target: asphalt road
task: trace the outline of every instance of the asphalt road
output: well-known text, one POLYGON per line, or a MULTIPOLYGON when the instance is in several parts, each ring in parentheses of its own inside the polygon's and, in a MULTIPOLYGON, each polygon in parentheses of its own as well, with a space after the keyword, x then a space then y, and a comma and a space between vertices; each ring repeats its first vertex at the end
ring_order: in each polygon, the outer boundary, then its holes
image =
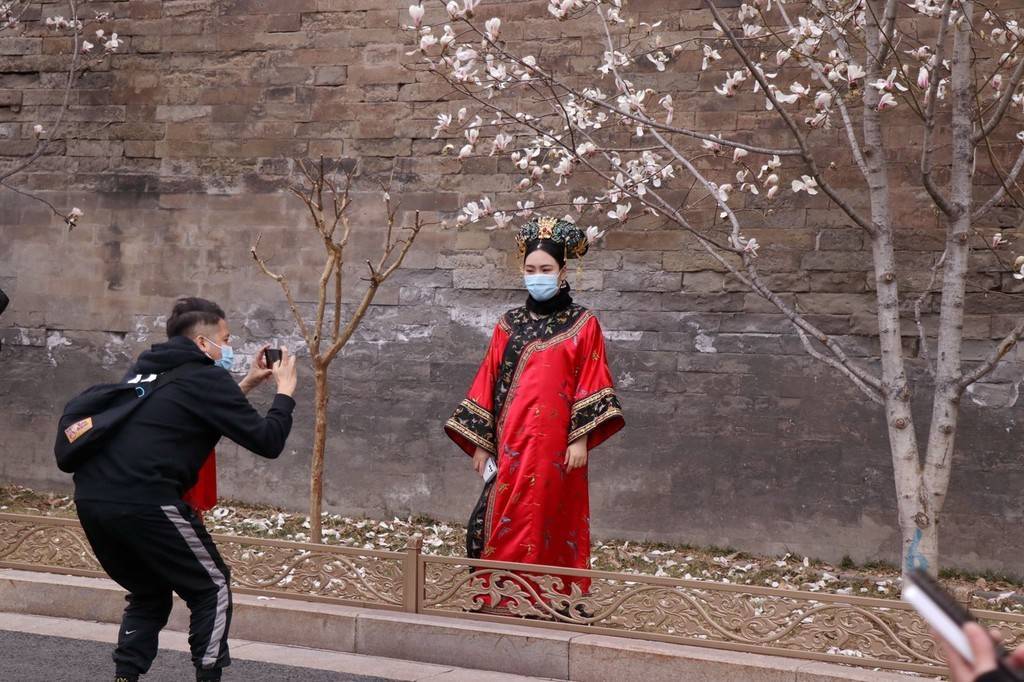
MULTIPOLYGON (((112 644, 82 640, 5 631, 0 631, 0 680, 23 682, 101 682, 113 680, 112 644)), ((223 682, 270 682, 393 682, 387 678, 372 677, 288 666, 274 665, 256 661, 236 660, 224 671, 223 682)), ((151 669, 143 678, 147 682, 188 682, 195 679, 194 669, 188 654, 161 649, 151 669)))

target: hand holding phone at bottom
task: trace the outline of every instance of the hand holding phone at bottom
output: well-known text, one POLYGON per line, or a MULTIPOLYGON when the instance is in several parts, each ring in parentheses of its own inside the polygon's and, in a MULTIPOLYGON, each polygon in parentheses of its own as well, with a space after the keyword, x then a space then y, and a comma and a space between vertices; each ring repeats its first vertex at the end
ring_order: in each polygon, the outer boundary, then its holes
MULTIPOLYGON (((1000 636, 998 631, 986 632, 982 626, 975 622, 968 622, 962 627, 974 657, 974 664, 969 663, 951 646, 943 640, 943 644, 948 660, 953 682, 1017 682, 1018 678, 1008 674, 999 668, 996 642, 1000 636)), ((1006 662, 1016 669, 1024 669, 1024 646, 1006 656, 1006 662)))

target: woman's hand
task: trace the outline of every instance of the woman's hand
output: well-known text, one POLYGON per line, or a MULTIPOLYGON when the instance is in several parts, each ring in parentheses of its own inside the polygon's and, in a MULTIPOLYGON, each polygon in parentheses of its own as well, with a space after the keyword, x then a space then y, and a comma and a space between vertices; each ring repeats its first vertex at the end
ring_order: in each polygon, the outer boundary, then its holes
POLYGON ((473 466, 475 471, 482 476, 483 476, 486 463, 491 456, 489 452, 480 447, 477 447, 474 452, 473 457, 473 466))
POLYGON ((587 466, 588 458, 587 439, 584 437, 578 439, 570 444, 566 453, 564 463, 566 467, 567 472, 587 466))
POLYGON ((265 359, 265 350, 270 347, 268 343, 260 348, 256 354, 247 374, 239 384, 240 389, 246 394, 263 383, 273 375, 272 370, 266 366, 265 359))

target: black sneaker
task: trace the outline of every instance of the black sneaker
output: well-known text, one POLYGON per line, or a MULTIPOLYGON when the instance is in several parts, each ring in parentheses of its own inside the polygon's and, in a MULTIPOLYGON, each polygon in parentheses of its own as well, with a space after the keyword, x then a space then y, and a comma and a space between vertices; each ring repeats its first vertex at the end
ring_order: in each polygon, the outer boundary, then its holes
POLYGON ((214 669, 196 669, 196 678, 197 682, 219 682, 222 677, 222 668, 216 668, 214 669))
POLYGON ((139 682, 139 675, 134 673, 133 674, 123 673, 116 673, 114 678, 114 682, 139 682))

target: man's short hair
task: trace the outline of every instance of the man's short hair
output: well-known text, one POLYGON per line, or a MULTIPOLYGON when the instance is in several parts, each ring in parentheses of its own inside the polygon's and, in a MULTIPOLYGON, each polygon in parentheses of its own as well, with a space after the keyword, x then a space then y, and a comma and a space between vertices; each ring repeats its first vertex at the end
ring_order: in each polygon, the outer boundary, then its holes
POLYGON ((168 339, 177 336, 192 336, 199 325, 217 325, 219 321, 226 318, 224 311, 216 304, 208 300, 195 297, 185 297, 177 301, 167 322, 166 329, 168 339))

